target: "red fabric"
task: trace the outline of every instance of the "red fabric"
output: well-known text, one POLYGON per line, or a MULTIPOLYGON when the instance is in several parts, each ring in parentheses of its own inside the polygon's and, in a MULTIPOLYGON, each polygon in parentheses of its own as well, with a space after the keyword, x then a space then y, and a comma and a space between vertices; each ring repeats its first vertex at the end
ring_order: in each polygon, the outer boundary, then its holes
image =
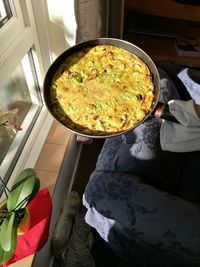
POLYGON ((31 223, 30 229, 23 235, 18 237, 16 250, 12 258, 8 262, 3 264, 3 267, 5 267, 32 254, 36 253, 37 251, 41 249, 48 239, 50 222, 52 211, 52 202, 51 197, 47 188, 46 188, 39 191, 32 201, 29 203, 28 208, 30 213, 31 223))

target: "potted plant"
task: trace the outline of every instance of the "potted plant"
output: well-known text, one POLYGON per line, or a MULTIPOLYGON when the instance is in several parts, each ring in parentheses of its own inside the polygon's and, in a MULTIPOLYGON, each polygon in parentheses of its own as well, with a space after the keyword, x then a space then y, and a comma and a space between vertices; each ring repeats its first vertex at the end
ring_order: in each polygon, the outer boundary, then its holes
POLYGON ((0 264, 8 261, 13 255, 15 251, 17 242, 17 236, 21 230, 27 230, 29 214, 27 207, 28 203, 32 200, 38 191, 40 187, 40 181, 37 177, 34 169, 29 168, 22 171, 16 178, 12 186, 11 190, 8 189, 1 178, 0 178, 2 185, 6 198, 0 205, 0 264))

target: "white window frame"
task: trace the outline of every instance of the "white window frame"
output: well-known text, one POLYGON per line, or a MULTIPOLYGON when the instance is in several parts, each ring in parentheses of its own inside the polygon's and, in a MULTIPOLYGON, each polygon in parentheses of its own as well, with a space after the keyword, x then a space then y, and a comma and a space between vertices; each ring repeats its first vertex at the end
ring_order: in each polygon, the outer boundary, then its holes
POLYGON ((28 137, 28 133, 30 129, 35 122, 36 118, 41 110, 42 106, 42 102, 40 96, 36 90, 37 82, 35 75, 34 65, 33 67, 32 65, 33 61, 32 63, 33 58, 31 50, 25 55, 25 56, 20 63, 21 63, 29 90, 31 99, 31 106, 21 126, 22 130, 18 132, 11 145, 4 160, 3 161, 0 166, 0 173, 2 177, 4 177, 8 176, 11 171, 13 165, 14 166, 15 165, 15 161, 18 156, 19 152, 20 153, 25 141, 28 137), (30 123, 31 120, 31 125, 30 123))
POLYGON ((13 14, 13 15, 3 26, 0 31, 0 54, 2 54, 7 48, 10 45, 11 41, 9 36, 12 36, 12 40, 17 37, 20 32, 25 28, 25 22, 23 18, 23 13, 22 15, 21 9, 20 0, 15 0, 14 4, 13 6, 12 2, 10 3, 13 14))
MULTIPOLYGON (((43 1, 27 0, 15 0, 16 6, 15 16, 8 21, 0 31, 0 56, 0 86, 5 83, 6 79, 8 79, 8 73, 12 73, 27 52, 33 47, 33 55, 37 53, 37 57, 34 55, 34 60, 37 62, 36 67, 38 81, 41 91, 45 74, 52 61, 51 56, 46 19, 44 15, 42 16, 41 12, 45 12, 45 9, 43 5, 43 1), (37 12, 40 17, 40 29, 41 34, 37 33, 36 24, 35 15, 37 12), (12 36, 12 25, 16 23, 18 27, 15 33, 12 36), (6 29, 13 38, 11 42, 6 36, 6 29), (1 47, 1 42, 5 42, 4 47, 1 47), (41 23, 41 19, 42 17, 43 23, 41 23), (19 10, 21 6, 22 11, 19 10), (20 14, 23 14, 23 18, 20 14)), ((28 138, 19 158, 13 170, 7 185, 9 187, 11 186, 16 175, 20 171, 24 168, 29 167, 34 167, 46 137, 54 119, 49 114, 45 106, 44 105, 28 138)))
POLYGON ((1 27, 11 18, 12 14, 10 5, 9 4, 6 8, 3 2, 5 0, 0 0, 0 27, 1 27))

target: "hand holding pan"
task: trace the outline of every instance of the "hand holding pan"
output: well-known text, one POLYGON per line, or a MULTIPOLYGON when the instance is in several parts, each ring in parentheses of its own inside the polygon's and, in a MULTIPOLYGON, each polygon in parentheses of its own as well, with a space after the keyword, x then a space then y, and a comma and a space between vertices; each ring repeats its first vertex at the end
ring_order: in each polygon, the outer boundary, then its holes
POLYGON ((159 101, 155 109, 152 113, 152 115, 153 115, 158 118, 164 119, 172 122, 179 123, 177 119, 170 113, 169 106, 167 103, 161 103, 159 101))

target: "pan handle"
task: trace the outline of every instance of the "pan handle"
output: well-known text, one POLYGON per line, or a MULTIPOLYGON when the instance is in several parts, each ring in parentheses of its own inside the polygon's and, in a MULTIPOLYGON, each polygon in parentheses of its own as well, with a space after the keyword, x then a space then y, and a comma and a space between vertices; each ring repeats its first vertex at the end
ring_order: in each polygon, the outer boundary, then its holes
POLYGON ((171 112, 170 114, 169 105, 166 103, 161 103, 159 102, 156 106, 154 113, 154 116, 158 118, 164 119, 168 121, 179 123, 179 122, 172 114, 171 112))

